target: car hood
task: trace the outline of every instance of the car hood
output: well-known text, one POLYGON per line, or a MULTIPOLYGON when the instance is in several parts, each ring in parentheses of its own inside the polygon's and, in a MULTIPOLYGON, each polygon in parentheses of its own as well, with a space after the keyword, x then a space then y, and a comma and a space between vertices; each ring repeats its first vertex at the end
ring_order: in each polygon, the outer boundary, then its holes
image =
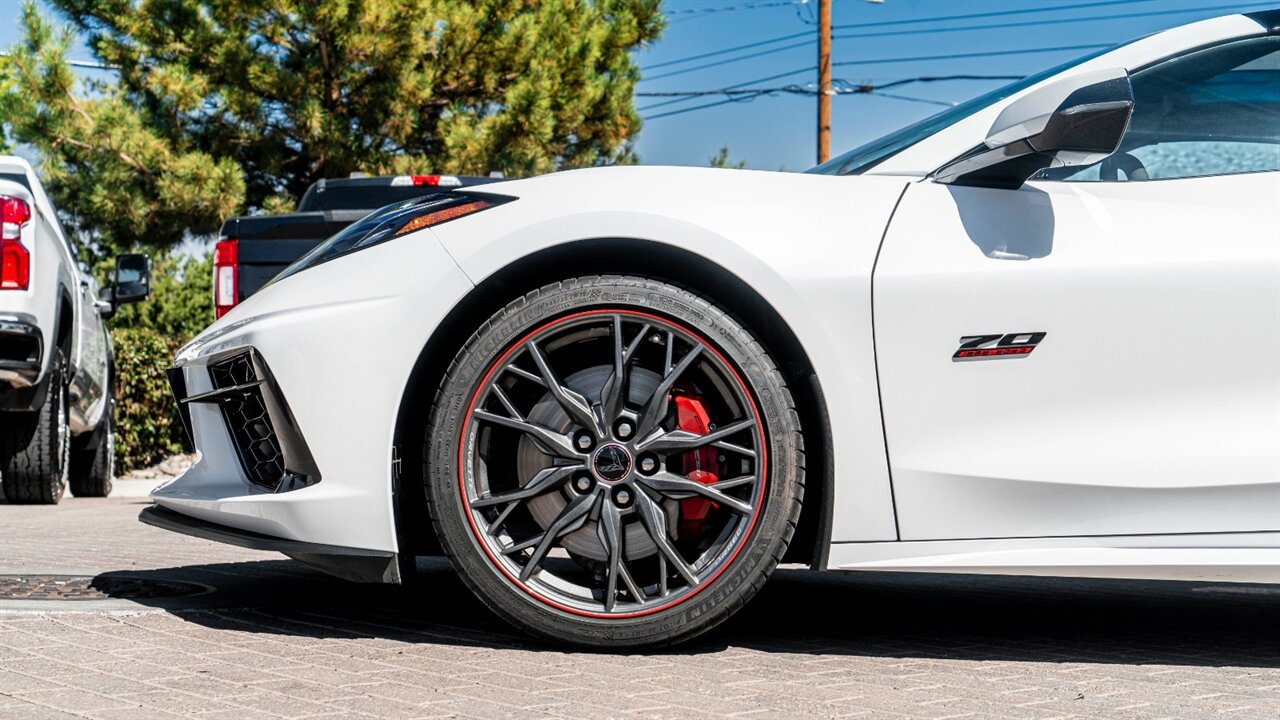
MULTIPOLYGON (((488 210, 383 244, 389 247, 434 236, 473 284, 521 258, 555 245, 590 239, 632 239, 673 245, 713 260, 759 289, 798 277, 857 272, 869 265, 895 202, 910 179, 872 176, 832 176, 779 172, 689 167, 626 166, 574 170, 491 184, 456 192, 499 195, 516 199, 488 210)), ((206 329, 187 349, 193 349, 268 314, 296 306, 289 287, 311 275, 310 269, 263 289, 206 329)), ((366 250, 345 257, 364 257, 366 250)), ((326 264, 344 264, 344 257, 326 264)))

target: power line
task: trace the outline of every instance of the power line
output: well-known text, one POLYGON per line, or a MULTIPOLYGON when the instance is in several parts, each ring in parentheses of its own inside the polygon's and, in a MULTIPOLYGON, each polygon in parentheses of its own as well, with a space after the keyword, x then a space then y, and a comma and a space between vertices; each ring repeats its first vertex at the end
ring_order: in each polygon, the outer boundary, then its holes
MULTIPOLYGON (((958 15, 908 19, 833 26, 833 29, 840 29, 878 27, 937 22, 956 20, 1045 12, 1067 9, 1082 9, 1102 6, 1148 2, 1154 0, 1102 0, 1104 1, 1084 4, 1050 6, 1039 8, 1029 8, 958 15)), ((674 60, 649 65, 645 69, 650 70, 702 59, 740 50, 749 49, 777 42, 811 36, 810 31, 773 37, 769 39, 698 54, 674 60)))
MULTIPOLYGON (((994 23, 959 27, 931 28, 883 32, 859 33, 849 33, 833 36, 835 40, 899 36, 1067 24, 1195 13, 1208 11, 1237 9, 1241 10, 1274 5, 1272 0, 1263 2, 1239 3, 1215 6, 1071 18, 1064 18, 1007 23, 994 23)), ((812 41, 807 39, 800 42, 672 71, 643 77, 642 80, 655 80, 711 68, 808 46, 812 41)), ((811 37, 809 32, 775 37, 770 39, 701 54, 648 66, 645 71, 689 62, 802 37, 811 37)), ((1115 0, 1095 4, 1114 4, 1115 0)), ((876 24, 870 23, 859 27, 868 27, 876 24)), ((909 22, 924 22, 924 18, 909 22)), ((1027 10, 1007 12, 1031 12, 1027 10)), ((934 18, 930 21, 937 21, 943 18, 934 18)), ((1088 4, 1074 7, 1089 7, 1088 4)))
MULTIPOLYGON (((836 35, 834 39, 845 39, 910 35, 967 31, 1055 25, 1157 16, 1195 13, 1213 10, 1244 9, 1275 5, 1274 0, 1264 2, 1236 3, 1221 6, 1188 8, 1177 10, 1168 10, 1070 18, 1064 18, 954 27, 851 34, 836 35)), ((850 25, 845 27, 858 27, 850 25)))
MULTIPOLYGON (((1099 49, 1111 46, 1115 43, 1094 44, 998 51, 988 51, 973 53, 892 58, 882 58, 834 62, 832 67, 900 63, 905 62, 962 59, 978 57, 990 57, 1099 49)), ((732 89, 815 70, 817 66, 809 65, 762 78, 756 78, 749 81, 728 87, 732 89)), ((640 111, 650 110, 665 105, 680 103, 685 99, 674 99, 639 108, 640 111)))
MULTIPOLYGON (((877 84, 867 83, 855 83, 842 79, 834 79, 833 83, 842 83, 843 87, 836 90, 837 94, 851 94, 864 93, 909 84, 964 80, 1018 80, 1024 76, 1018 75, 967 75, 927 76, 900 79, 877 84)), ((784 86, 768 88, 722 88, 702 90, 642 92, 633 93, 637 97, 697 97, 713 95, 734 95, 780 93, 817 94, 816 88, 810 83, 805 85, 792 84, 784 86)))
POLYGON ((1113 43, 1092 44, 998 51, 986 51, 971 53, 937 55, 845 61, 835 62, 832 66, 850 66, 925 61, 961 59, 980 57, 991 57, 1026 54, 1033 54, 1096 49, 1110 47, 1113 43))
MULTIPOLYGON (((730 97, 726 99, 648 116, 641 118, 646 122, 662 118, 734 103, 749 102, 761 96, 780 94, 784 89, 765 89, 755 94, 742 96, 730 97)), ((956 103, 881 92, 876 90, 851 93, 838 92, 837 94, 862 94, 873 95, 890 99, 953 107, 956 103)), ((817 94, 817 89, 806 91, 794 91, 800 94, 817 94)), ((794 92, 789 89, 784 92, 794 92)))
POLYGON ((844 80, 839 81, 848 85, 851 89, 840 90, 841 94, 852 94, 876 91, 908 84, 953 81, 983 81, 1000 80, 1011 81, 1023 79, 1024 75, 984 75, 960 74, 958 75, 932 76, 925 76, 901 79, 880 83, 864 83, 854 84, 844 80))
MULTIPOLYGON (((727 64, 810 45, 813 40, 804 40, 804 41, 736 57, 721 60, 650 76, 644 76, 641 80, 654 80, 727 64)), ((774 43, 781 40, 775 37, 775 39, 738 47, 732 50, 745 49, 774 43)), ((687 62, 696 58, 686 58, 681 60, 656 65, 645 69, 652 69, 662 66, 687 62)), ((805 32, 785 37, 789 39, 800 37, 811 38, 812 32, 805 32)), ((709 53, 697 57, 709 57, 723 53, 719 52, 709 53)))
POLYGON ((975 13, 947 16, 942 16, 838 25, 832 27, 836 29, 861 28, 892 26, 959 20, 1049 12, 1061 10, 1075 10, 1106 6, 1123 5, 1130 5, 1142 2, 1150 2, 1154 0, 1104 0, 1097 2, 1072 4, 975 13))
POLYGON ((785 35, 723 49, 707 52, 678 59, 649 65, 642 70, 652 70, 716 56, 736 51, 750 49, 779 42, 805 37, 811 37, 812 31, 806 31, 798 33, 785 35))
POLYGON ((771 2, 749 3, 729 6, 703 7, 688 9, 668 10, 665 14, 672 16, 702 15, 716 13, 750 10, 798 5, 805 4, 805 0, 787 0, 771 2))
MULTIPOLYGON (((743 102, 744 99, 734 98, 727 99, 705 104, 666 112, 642 118, 645 122, 662 118, 681 114, 723 105, 736 102, 743 102)), ((753 96, 746 99, 751 101, 757 96, 753 96)))
MULTIPOLYGON (((720 95, 726 99, 652 115, 642 118, 647 121, 719 106, 734 102, 747 102, 763 96, 776 96, 781 94, 818 95, 819 91, 815 84, 804 84, 765 88, 724 88, 704 90, 635 93, 639 97, 679 97, 687 99, 720 95)), ((954 103, 882 92, 883 89, 914 83, 923 83, 956 80, 1017 80, 1022 76, 953 75, 949 76, 926 76, 896 80, 876 85, 868 83, 854 83, 844 79, 832 80, 833 90, 835 95, 874 94, 886 98, 951 107, 954 103)))
POLYGON ((813 95, 817 92, 811 88, 794 84, 792 85, 770 88, 717 89, 707 90, 660 92, 644 93, 634 93, 639 97, 687 97, 691 98, 698 97, 720 95, 728 96, 778 94, 780 93, 805 94, 813 95))
POLYGON ((954 107, 958 103, 952 102, 942 101, 903 95, 879 92, 874 92, 875 96, 904 101, 935 105, 940 105, 946 107, 954 107))
MULTIPOLYGON (((736 89, 746 87, 758 83, 767 82, 802 73, 812 71, 815 67, 809 66, 784 72, 762 77, 756 78, 732 85, 727 86, 725 89, 736 89)), ((671 104, 675 104, 687 101, 690 98, 676 98, 678 99, 668 100, 636 109, 639 113, 671 104)))

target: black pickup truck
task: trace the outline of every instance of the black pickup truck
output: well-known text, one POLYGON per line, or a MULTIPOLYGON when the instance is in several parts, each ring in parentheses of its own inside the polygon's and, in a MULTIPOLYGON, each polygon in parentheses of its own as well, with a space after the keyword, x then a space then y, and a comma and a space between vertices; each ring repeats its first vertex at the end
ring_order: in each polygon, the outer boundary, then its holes
POLYGON ((295 213, 233 217, 224 221, 214 253, 214 316, 219 318, 237 304, 258 290, 287 266, 324 240, 371 212, 386 205, 426 194, 500 181, 501 177, 437 175, 362 177, 319 180, 306 191, 295 213))

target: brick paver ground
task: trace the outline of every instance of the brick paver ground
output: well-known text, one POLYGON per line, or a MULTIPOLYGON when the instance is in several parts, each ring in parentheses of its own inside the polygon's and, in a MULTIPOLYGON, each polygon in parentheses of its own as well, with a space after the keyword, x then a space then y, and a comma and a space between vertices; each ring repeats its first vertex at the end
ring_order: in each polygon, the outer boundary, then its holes
POLYGON ((90 572, 203 583, 217 588, 209 594, 113 612, 12 611, 0 613, 0 718, 165 718, 179 716, 234 720, 313 717, 663 717, 1062 718, 1280 718, 1280 589, 1254 586, 780 571, 743 613, 709 636, 666 652, 629 655, 572 652, 538 643, 510 630, 473 599, 443 561, 422 561, 423 583, 413 588, 358 586, 327 578, 281 556, 241 550, 144 527, 135 518, 142 501, 71 499, 56 508, 0 506, 0 571, 59 574, 90 572))

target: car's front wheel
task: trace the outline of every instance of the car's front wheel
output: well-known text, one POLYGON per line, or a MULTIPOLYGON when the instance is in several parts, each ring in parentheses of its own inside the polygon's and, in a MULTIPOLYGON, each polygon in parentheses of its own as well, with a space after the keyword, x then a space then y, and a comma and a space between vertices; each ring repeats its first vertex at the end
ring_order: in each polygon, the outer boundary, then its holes
POLYGON ((714 305, 686 290, 651 280, 628 277, 586 277, 547 286, 512 303, 484 323, 457 356, 439 390, 427 433, 427 494, 438 536, 465 581, 494 611, 518 626, 552 640, 599 647, 637 647, 670 644, 708 630, 734 613, 757 591, 783 554, 798 516, 803 490, 803 445, 792 398, 772 359, 746 329, 714 305))
POLYGON ((0 483, 7 501, 16 504, 57 504, 67 488, 70 433, 68 426, 68 395, 63 357, 59 354, 50 370, 49 383, 44 403, 36 412, 0 414, 0 483))

